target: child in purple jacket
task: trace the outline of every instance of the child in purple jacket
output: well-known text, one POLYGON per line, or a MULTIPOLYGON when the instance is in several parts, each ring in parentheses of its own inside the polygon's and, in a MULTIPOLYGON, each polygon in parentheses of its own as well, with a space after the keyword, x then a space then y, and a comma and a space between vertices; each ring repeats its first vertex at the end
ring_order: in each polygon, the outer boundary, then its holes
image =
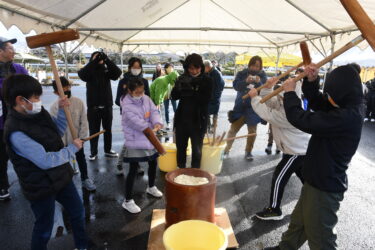
POLYGON ((163 126, 158 110, 150 98, 144 94, 144 86, 143 81, 135 77, 128 82, 127 93, 121 100, 122 114, 122 124, 125 140, 125 147, 126 147, 123 161, 130 164, 129 172, 126 178, 125 200, 122 205, 124 209, 125 209, 131 213, 138 213, 141 211, 140 207, 136 205, 133 199, 132 192, 139 162, 148 162, 148 178, 149 186, 146 190, 147 193, 155 197, 162 197, 162 192, 154 185, 155 181, 157 162, 156 160, 159 155, 154 147, 142 132, 148 127, 157 130, 161 129, 163 126))

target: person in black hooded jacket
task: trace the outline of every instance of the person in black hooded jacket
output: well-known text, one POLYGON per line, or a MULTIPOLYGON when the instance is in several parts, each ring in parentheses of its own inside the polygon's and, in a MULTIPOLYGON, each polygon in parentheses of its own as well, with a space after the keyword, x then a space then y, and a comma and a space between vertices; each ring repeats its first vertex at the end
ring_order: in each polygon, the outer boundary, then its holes
POLYGON ((319 90, 318 68, 312 63, 306 69, 307 76, 304 80, 302 89, 305 97, 307 98, 312 111, 302 110, 301 103, 294 90, 296 85, 294 79, 288 79, 284 84, 284 107, 288 121, 297 128, 312 135, 308 146, 302 171, 302 175, 305 181, 301 191, 301 195, 292 214, 288 230, 283 235, 279 247, 268 249, 299 249, 307 239, 310 249, 337 249, 336 238, 334 228, 338 220, 337 215, 340 205, 348 186, 346 171, 351 160, 357 149, 361 136, 364 113, 362 86, 358 69, 355 65, 349 65, 338 67, 328 75, 322 94, 319 90))
POLYGON ((177 157, 177 164, 179 168, 186 168, 186 151, 189 138, 191 139, 192 155, 192 159, 191 166, 194 168, 200 168, 201 154, 203 139, 207 129, 208 119, 208 104, 211 99, 213 84, 212 80, 208 75, 204 73, 205 69, 202 58, 200 55, 193 53, 187 57, 183 64, 184 72, 176 81, 175 85, 171 93, 171 98, 174 100, 180 100, 174 119, 174 127, 176 135, 177 157))
MULTIPOLYGON (((105 53, 97 51, 92 53, 89 63, 78 72, 80 79, 86 82, 87 92, 86 91, 87 105, 87 116, 89 125, 90 135, 99 132, 101 124, 105 130, 104 137, 104 149, 106 157, 116 157, 119 155, 114 151, 112 149, 112 135, 111 131, 113 115, 113 100, 110 80, 117 80, 121 74, 121 70, 109 59, 105 53)), ((96 160, 98 152, 98 136, 90 141, 90 145, 91 153, 88 160, 96 160)))

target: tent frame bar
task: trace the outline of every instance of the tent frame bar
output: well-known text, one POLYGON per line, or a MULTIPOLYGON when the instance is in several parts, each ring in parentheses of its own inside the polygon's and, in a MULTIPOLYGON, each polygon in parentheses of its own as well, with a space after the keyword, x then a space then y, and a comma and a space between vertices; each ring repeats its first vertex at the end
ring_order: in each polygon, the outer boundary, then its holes
POLYGON ((73 24, 80 19, 92 11, 105 2, 106 2, 106 0, 102 0, 98 2, 94 5, 90 7, 90 8, 83 12, 75 18, 73 19, 64 26, 65 29, 69 27, 69 26, 73 24))
MULTIPOLYGON (((12 14, 16 14, 30 19, 39 22, 37 23, 42 23, 50 26, 58 28, 62 30, 66 27, 59 25, 58 25, 48 21, 42 19, 19 11, 8 7, 4 5, 0 4, 0 9, 3 9, 12 13, 12 14)), ((106 42, 113 43, 118 43, 118 41, 114 40, 106 39, 101 37, 97 38, 99 37, 92 35, 89 36, 94 39, 99 39, 106 42)), ((80 34, 85 35, 87 35, 87 33, 80 32, 80 34)))
POLYGON ((131 46, 138 45, 136 46, 148 45, 150 46, 155 45, 164 46, 173 45, 190 46, 188 45, 201 46, 219 46, 234 47, 253 48, 273 49, 278 48, 275 46, 276 47, 270 46, 254 45, 250 45, 230 44, 225 44, 205 43, 175 43, 171 42, 153 43, 149 43, 145 42, 143 43, 123 43, 124 46, 131 46))
POLYGON ((286 34, 305 35, 305 34, 318 36, 323 35, 330 35, 326 33, 305 32, 289 31, 272 30, 258 29, 242 29, 226 28, 204 27, 194 27, 190 28, 186 27, 134 27, 124 27, 118 28, 108 27, 104 27, 94 28, 87 27, 83 28, 78 28, 79 31, 135 31, 225 31, 234 32, 238 31, 242 32, 263 33, 271 33, 286 34))
MULTIPOLYGON (((162 16, 160 17, 156 20, 148 25, 147 26, 146 28, 149 28, 149 26, 153 25, 153 24, 167 16, 171 13, 178 9, 190 1, 191 0, 186 0, 186 1, 182 3, 178 6, 166 13, 162 16)), ((137 32, 133 34, 129 37, 122 41, 121 41, 122 43, 126 42, 130 39, 136 35, 141 32, 141 30, 137 30, 137 32)))
MULTIPOLYGON (((228 14, 232 17, 236 19, 236 20, 240 22, 244 25, 248 27, 250 29, 254 29, 245 22, 223 7, 217 3, 213 0, 210 1, 217 6, 228 14)), ((269 42, 276 46, 278 45, 275 42, 268 38, 264 35, 258 32, 257 31, 258 35, 259 35, 265 39, 269 42)))
POLYGON ((331 30, 326 26, 313 17, 305 11, 303 10, 298 6, 290 0, 285 0, 286 2, 295 8, 299 11, 304 15, 309 18, 317 24, 326 30, 330 33, 333 31, 331 30))

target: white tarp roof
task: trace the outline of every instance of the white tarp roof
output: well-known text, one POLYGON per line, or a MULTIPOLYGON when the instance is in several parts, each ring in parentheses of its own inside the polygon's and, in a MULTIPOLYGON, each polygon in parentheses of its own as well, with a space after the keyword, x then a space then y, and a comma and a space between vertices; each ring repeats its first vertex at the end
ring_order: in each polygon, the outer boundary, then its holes
MULTIPOLYGON (((340 47, 359 34, 355 25, 341 4, 339 0, 316 0, 312 1, 300 0, 140 0, 136 1, 122 0, 24 0, 20 1, 12 0, 1 0, 0 5, 0 20, 8 28, 12 25, 16 25, 25 33, 34 30, 39 33, 52 31, 52 25, 56 31, 63 27, 76 28, 81 30, 81 40, 85 38, 85 34, 92 34, 85 42, 96 46, 118 51, 121 43, 124 51, 180 51, 191 52, 220 51, 227 52, 234 51, 240 53, 252 51, 258 51, 261 47, 265 52, 269 48, 274 51, 276 47, 282 47, 284 52, 294 52, 299 50, 298 42, 302 40, 313 39, 315 46, 328 55, 331 45, 330 34, 335 34, 336 49, 340 47)), ((373 21, 375 21, 375 0, 358 0, 373 21)), ((309 50, 315 50, 314 46, 310 43, 309 50)), ((362 46, 366 48, 367 42, 363 42, 362 46)))

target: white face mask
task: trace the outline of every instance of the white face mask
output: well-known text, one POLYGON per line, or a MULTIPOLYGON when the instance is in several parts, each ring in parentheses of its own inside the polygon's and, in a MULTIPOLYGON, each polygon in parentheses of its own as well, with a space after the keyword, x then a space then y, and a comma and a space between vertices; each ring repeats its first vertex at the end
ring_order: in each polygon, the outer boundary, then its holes
POLYGON ((24 98, 24 100, 25 100, 31 104, 32 104, 32 110, 28 110, 23 104, 22 106, 26 112, 26 113, 31 115, 34 114, 40 113, 42 109, 42 101, 34 102, 29 101, 28 99, 24 98))
POLYGON ((139 96, 133 96, 131 97, 135 100, 140 100, 143 96, 143 95, 139 96))
POLYGON ((202 73, 200 72, 195 75, 190 75, 193 77, 197 77, 202 73))
POLYGON ((137 76, 141 73, 141 69, 131 69, 131 74, 135 76, 137 76))

